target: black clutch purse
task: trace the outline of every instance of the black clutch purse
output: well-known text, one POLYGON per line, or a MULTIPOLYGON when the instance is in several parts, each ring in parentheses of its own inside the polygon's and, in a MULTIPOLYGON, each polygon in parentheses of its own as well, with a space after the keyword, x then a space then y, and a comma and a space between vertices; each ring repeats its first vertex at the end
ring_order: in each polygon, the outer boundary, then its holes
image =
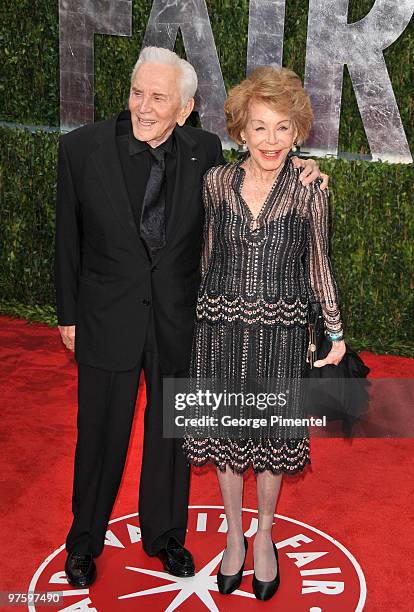
POLYGON ((327 421, 342 420, 342 430, 345 436, 351 436, 354 423, 366 412, 368 406, 370 381, 366 380, 370 370, 356 352, 347 343, 345 354, 338 365, 329 364, 322 367, 315 367, 314 362, 327 356, 332 346, 331 342, 324 332, 324 321, 320 303, 314 302, 310 304, 308 315, 308 335, 307 361, 303 375, 307 380, 304 386, 305 390, 305 410, 307 414, 319 417, 326 416, 327 421))

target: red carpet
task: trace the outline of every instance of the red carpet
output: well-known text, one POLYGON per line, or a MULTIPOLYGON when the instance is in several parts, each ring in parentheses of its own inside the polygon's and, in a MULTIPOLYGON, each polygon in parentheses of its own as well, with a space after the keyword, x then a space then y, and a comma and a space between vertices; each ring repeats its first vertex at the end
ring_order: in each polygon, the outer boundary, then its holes
MULTIPOLYGON (((47 557, 63 544, 70 521, 71 482, 76 420, 76 370, 72 355, 63 348, 57 330, 5 317, 0 317, 2 470, 1 474, 2 524, 1 532, 0 591, 26 591, 36 570, 47 557)), ((299 533, 307 537, 314 535, 315 550, 325 551, 337 541, 346 548, 361 566, 367 588, 365 611, 414 611, 412 584, 414 449, 413 439, 312 439, 312 466, 301 476, 285 480, 277 511, 283 518, 277 520, 274 533, 278 543, 299 533), (323 532, 321 536, 309 530, 306 525, 323 532), (300 528, 288 518, 307 524, 300 528), (323 533, 333 538, 329 545, 323 533)), ((248 609, 273 609, 285 612, 353 610, 356 588, 355 569, 345 554, 332 551, 309 567, 326 568, 318 574, 294 564, 296 554, 306 551, 286 544, 281 550, 281 590, 270 603, 261 603, 244 596, 223 597, 213 591, 212 600, 219 610, 248 609), (340 605, 335 594, 320 596, 300 592, 313 578, 338 582, 336 572, 326 572, 333 565, 341 564, 345 586, 340 605)), ((137 538, 137 518, 130 517, 128 532, 123 522, 111 525, 113 541, 97 561, 100 578, 88 594, 78 598, 83 604, 77 607, 73 596, 67 596, 62 604, 44 609, 97 610, 113 612, 112 597, 168 583, 154 575, 161 567, 156 559, 147 560, 152 576, 130 568, 114 596, 105 586, 113 575, 111 568, 127 559, 128 567, 144 562, 142 550, 135 547, 136 557, 123 547, 126 532, 130 542, 137 538)), ((190 511, 191 546, 198 567, 204 566, 211 546, 210 558, 222 550, 224 539, 219 509, 190 511)), ((137 403, 138 408, 126 471, 112 518, 136 513, 144 397, 142 392, 137 403)), ((362 353, 373 377, 414 377, 414 359, 362 353)), ((220 506, 221 502, 214 473, 206 469, 192 477, 191 506, 220 506)), ((174 591, 116 601, 116 610, 166 610, 177 592, 174 591)), ((244 505, 246 509, 256 509, 254 476, 247 476, 244 505)), ((175 608, 179 611, 208 609, 194 593, 175 608)), ((57 564, 54 571, 62 571, 61 556, 50 562, 57 564)), ((244 519, 247 528, 255 514, 246 512, 244 519)), ((243 580, 242 589, 249 591, 249 576, 243 580)), ((27 608, 1 606, 6 610, 27 608)), ((246 569, 252 569, 249 556, 246 569)), ((59 590, 57 577, 53 590, 59 590)), ((60 590, 68 589, 63 583, 60 590)))

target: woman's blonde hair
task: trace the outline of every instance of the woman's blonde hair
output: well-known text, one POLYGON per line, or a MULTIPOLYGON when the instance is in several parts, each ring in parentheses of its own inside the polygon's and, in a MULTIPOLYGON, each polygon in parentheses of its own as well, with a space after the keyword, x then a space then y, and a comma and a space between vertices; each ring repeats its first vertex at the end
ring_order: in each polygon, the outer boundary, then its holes
POLYGON ((264 103, 273 110, 286 113, 290 118, 297 133, 296 141, 299 145, 305 141, 310 131, 313 115, 309 96, 304 89, 300 79, 296 73, 286 68, 276 68, 270 66, 257 68, 241 83, 230 90, 224 107, 228 132, 231 138, 240 145, 242 141, 240 133, 247 125, 250 104, 252 101, 264 103))

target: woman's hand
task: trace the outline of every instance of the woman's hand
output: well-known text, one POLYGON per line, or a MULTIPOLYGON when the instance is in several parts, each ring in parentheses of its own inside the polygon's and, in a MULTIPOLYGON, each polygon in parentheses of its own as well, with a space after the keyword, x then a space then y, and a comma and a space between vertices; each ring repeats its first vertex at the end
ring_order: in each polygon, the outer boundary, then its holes
POLYGON ((315 160, 311 159, 304 159, 293 156, 291 159, 294 167, 298 169, 300 168, 304 168, 300 174, 299 179, 304 186, 308 185, 318 178, 322 178, 321 190, 325 190, 328 186, 329 176, 321 172, 315 160))
POLYGON ((334 365, 338 365, 342 359, 345 354, 346 350, 345 340, 339 340, 337 341, 332 341, 332 347, 330 351, 327 356, 323 359, 317 360, 313 363, 314 367, 322 367, 329 364, 334 365))

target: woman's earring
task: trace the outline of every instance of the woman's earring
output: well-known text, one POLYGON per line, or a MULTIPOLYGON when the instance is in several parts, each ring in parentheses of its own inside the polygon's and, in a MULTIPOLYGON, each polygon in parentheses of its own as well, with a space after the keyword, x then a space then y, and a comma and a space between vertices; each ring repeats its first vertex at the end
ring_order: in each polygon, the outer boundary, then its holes
POLYGON ((247 147, 246 140, 244 139, 242 139, 242 148, 243 152, 246 152, 247 151, 247 147))
POLYGON ((299 147, 296 141, 294 141, 293 144, 292 149, 291 147, 292 152, 296 153, 297 152, 299 151, 299 147))

